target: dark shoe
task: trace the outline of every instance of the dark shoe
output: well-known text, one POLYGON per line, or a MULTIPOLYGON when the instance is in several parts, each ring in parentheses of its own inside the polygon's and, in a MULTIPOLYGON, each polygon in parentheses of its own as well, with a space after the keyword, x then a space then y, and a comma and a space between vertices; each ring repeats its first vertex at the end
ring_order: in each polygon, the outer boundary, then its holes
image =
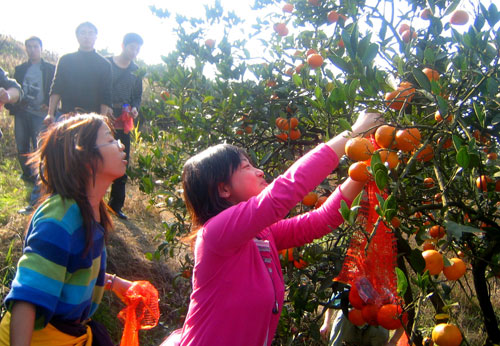
POLYGON ((30 204, 30 206, 28 206, 19 210, 18 209, 18 214, 24 215, 28 215, 32 213, 33 212, 33 208, 30 204))
POLYGON ((116 211, 112 209, 114 214, 119 218, 123 220, 128 220, 128 218, 121 210, 117 211, 116 211))

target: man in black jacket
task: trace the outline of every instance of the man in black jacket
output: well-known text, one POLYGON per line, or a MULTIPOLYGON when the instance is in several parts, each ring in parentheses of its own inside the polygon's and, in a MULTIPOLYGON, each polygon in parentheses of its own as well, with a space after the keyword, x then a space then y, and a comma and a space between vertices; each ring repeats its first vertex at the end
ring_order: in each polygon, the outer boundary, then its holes
POLYGON ((15 137, 18 154, 18 159, 22 169, 22 179, 33 182, 34 178, 30 168, 26 163, 28 154, 37 148, 37 137, 43 127, 43 120, 47 113, 49 101, 49 93, 55 70, 55 66, 45 61, 41 58, 42 50, 42 42, 40 38, 33 36, 25 40, 25 46, 28 57, 28 61, 20 65, 16 66, 14 77, 18 83, 22 86, 24 93, 23 100, 17 104, 9 107, 10 111, 15 117, 15 137))

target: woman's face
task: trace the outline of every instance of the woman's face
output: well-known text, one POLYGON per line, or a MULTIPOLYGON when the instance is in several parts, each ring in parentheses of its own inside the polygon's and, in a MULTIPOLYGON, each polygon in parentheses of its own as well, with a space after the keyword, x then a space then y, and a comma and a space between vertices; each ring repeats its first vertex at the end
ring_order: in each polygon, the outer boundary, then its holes
POLYGON ((224 190, 221 194, 221 197, 223 197, 234 204, 247 200, 257 195, 268 185, 264 177, 263 171, 255 167, 249 162, 247 158, 243 158, 239 166, 232 175, 229 184, 224 186, 224 190))
POLYGON ((105 123, 99 128, 96 143, 96 147, 100 152, 102 159, 98 166, 97 172, 97 176, 101 178, 109 178, 111 181, 125 174, 127 162, 125 158, 124 145, 115 140, 109 128, 105 123))

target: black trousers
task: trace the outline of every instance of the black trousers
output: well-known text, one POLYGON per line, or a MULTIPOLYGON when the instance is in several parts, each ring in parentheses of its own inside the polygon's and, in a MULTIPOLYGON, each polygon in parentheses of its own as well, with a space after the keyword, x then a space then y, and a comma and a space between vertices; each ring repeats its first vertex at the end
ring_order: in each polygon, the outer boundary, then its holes
MULTIPOLYGON (((119 211, 123 208, 126 192, 125 194, 126 186, 127 176, 125 173, 122 177, 115 179, 112 185, 110 195, 109 206, 115 211, 119 211)), ((130 133, 125 134, 123 129, 115 129, 115 139, 120 140, 125 147, 126 159, 128 162, 130 151, 130 133)))

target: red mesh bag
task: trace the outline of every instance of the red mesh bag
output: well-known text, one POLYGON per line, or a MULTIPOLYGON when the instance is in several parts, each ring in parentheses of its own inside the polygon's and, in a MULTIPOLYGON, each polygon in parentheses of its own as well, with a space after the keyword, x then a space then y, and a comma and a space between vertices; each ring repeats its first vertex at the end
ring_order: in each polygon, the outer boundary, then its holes
POLYGON ((374 208, 378 203, 376 193, 385 198, 388 194, 379 191, 374 180, 370 180, 365 186, 365 191, 358 216, 358 222, 362 225, 353 233, 341 272, 333 281, 340 281, 356 287, 361 298, 366 303, 374 303, 378 305, 397 301, 397 280, 395 271, 397 251, 396 239, 391 229, 386 226, 382 221, 377 222, 379 216, 374 208))
POLYGON ((142 329, 150 329, 154 327, 158 324, 159 316, 158 292, 154 286, 147 281, 135 281, 129 288, 122 299, 127 306, 118 313, 118 317, 124 324, 124 329, 121 341, 120 346, 139 346, 138 330, 142 329))

